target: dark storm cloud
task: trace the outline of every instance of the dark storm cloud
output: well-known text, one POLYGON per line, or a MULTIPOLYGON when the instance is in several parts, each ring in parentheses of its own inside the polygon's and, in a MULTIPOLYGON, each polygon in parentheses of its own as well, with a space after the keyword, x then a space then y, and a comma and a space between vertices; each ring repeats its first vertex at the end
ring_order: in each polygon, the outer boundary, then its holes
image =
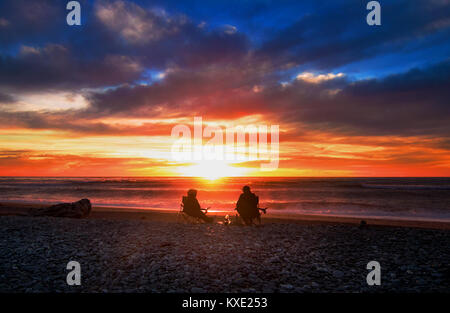
POLYGON ((0 92, 0 104, 3 103, 11 103, 15 102, 15 98, 12 96, 11 95, 0 92))
MULTIPOLYGON (((152 7, 153 2, 144 2, 140 5, 126 1, 82 1, 83 13, 83 27, 70 27, 65 24, 66 9, 60 1, 33 1, 4 1, 1 5, 0 42, 15 49, 35 50, 41 53, 29 54, 0 52, 0 85, 17 90, 93 88, 131 84, 142 78, 147 69, 162 70, 172 67, 196 70, 200 67, 214 64, 225 67, 245 61, 252 66, 266 66, 266 72, 260 74, 259 80, 297 65, 313 64, 315 69, 327 69, 377 55, 401 50, 403 46, 420 35, 424 45, 429 44, 426 35, 449 32, 449 6, 440 1, 421 1, 409 6, 407 2, 383 3, 383 27, 373 28, 365 24, 366 8, 359 2, 332 2, 327 8, 320 6, 277 33, 274 37, 266 39, 261 48, 251 46, 252 35, 230 25, 212 28, 181 13, 168 13, 158 7, 152 7)), ((249 8, 254 6, 257 12, 268 14, 270 5, 246 4, 244 13, 235 15, 243 20, 256 17, 249 8)), ((210 11, 213 18, 219 14, 211 3, 210 11)), ((263 28, 275 23, 261 22, 263 28)))
POLYGON ((0 1, 0 44, 1 48, 20 43, 20 44, 40 41, 52 38, 58 37, 65 20, 61 17, 65 17, 65 2, 57 0, 41 0, 37 1, 21 0, 15 0, 13 1, 0 1))
POLYGON ((415 42, 420 38, 422 45, 445 43, 450 33, 450 6, 447 1, 412 1, 405 0, 396 2, 381 1, 382 11, 382 27, 372 27, 367 25, 365 17, 368 12, 365 7, 366 2, 356 1, 348 1, 336 3, 332 2, 327 10, 320 9, 301 18, 296 22, 282 30, 272 38, 266 41, 258 52, 262 55, 271 58, 278 58, 277 62, 284 63, 292 62, 298 65, 308 64, 316 69, 328 69, 389 52, 398 52, 406 49, 408 44, 415 42), (440 39, 429 42, 426 37, 433 34, 441 34, 440 39))
POLYGON ((108 124, 87 118, 80 118, 79 112, 69 110, 60 112, 4 112, 0 111, 0 129, 9 129, 13 128, 20 129, 47 130, 59 130, 71 133, 71 136, 102 135, 123 136, 158 136, 170 134, 173 125, 166 123, 143 123, 139 125, 108 124))
MULTIPOLYGON (((212 118, 236 118, 258 113, 281 123, 307 126, 313 129, 365 135, 393 134, 400 135, 439 135, 447 137, 449 133, 449 62, 444 62, 432 67, 416 69, 403 73, 370 80, 355 80, 343 77, 313 83, 300 79, 293 79, 284 72, 299 65, 305 65, 315 71, 335 72, 335 67, 370 58, 400 52, 413 42, 417 46, 440 46, 449 30, 450 7, 446 1, 382 2, 382 27, 367 27, 365 1, 331 2, 325 7, 320 5, 296 18, 297 11, 291 13, 289 26, 279 26, 256 45, 253 41, 251 30, 226 24, 211 26, 177 11, 177 6, 169 13, 147 2, 109 1, 83 2, 83 27, 66 26, 64 1, 1 1, 0 6, 0 89, 0 102, 11 102, 17 93, 24 92, 92 89, 82 92, 89 101, 89 107, 64 113, 26 112, 1 112, 0 121, 6 125, 39 129, 60 129, 74 132, 112 134, 125 133, 124 129, 95 121, 102 117, 184 117, 198 114, 212 118), (148 71, 165 72, 161 81, 146 81, 148 71), (288 76, 289 84, 279 84, 288 76)), ((276 12, 278 4, 256 5, 258 13, 253 13, 247 2, 245 12, 235 16, 261 22, 261 30, 275 25, 276 21, 267 22, 256 15, 263 14, 268 19, 276 12)), ((214 20, 220 14, 214 4, 203 4, 214 20)), ((425 58, 429 63, 434 62, 431 48, 425 58)), ((130 131, 148 133, 148 127, 130 131)))
POLYGON ((100 134, 113 133, 117 130, 113 127, 104 123, 78 120, 75 120, 71 118, 73 112, 67 111, 63 113, 37 112, 0 112, 0 128, 18 128, 39 129, 43 130, 48 129, 55 129, 80 133, 100 134))
POLYGON ((383 79, 376 79, 361 81, 352 81, 345 78, 336 78, 318 83, 314 83, 297 79, 286 85, 268 84, 261 86, 262 91, 256 92, 250 88, 240 88, 246 77, 238 77, 232 74, 212 72, 208 75, 204 72, 194 75, 190 72, 173 73, 163 82, 149 86, 125 87, 89 95, 91 106, 85 109, 55 113, 29 112, 3 112, 0 116, 0 123, 5 127, 11 126, 35 129, 58 129, 83 134, 135 135, 170 134, 170 125, 157 125, 129 126, 105 124, 94 120, 102 116, 108 117, 155 118, 182 117, 199 115, 208 120, 228 118, 237 118, 253 114, 262 114, 270 118, 272 122, 293 129, 298 129, 298 134, 290 132, 289 136, 298 136, 305 130, 316 130, 346 135, 367 136, 391 135, 398 136, 420 136, 432 139, 440 137, 442 143, 436 143, 437 147, 448 149, 448 140, 450 132, 450 108, 448 104, 450 97, 450 62, 445 62, 426 69, 414 69, 405 73, 389 76, 383 79))
POLYGON ((282 119, 287 122, 300 121, 318 129, 325 129, 344 132, 350 134, 375 135, 439 135, 447 137, 450 133, 450 108, 448 100, 450 99, 450 62, 446 62, 424 69, 414 69, 402 74, 392 75, 382 79, 376 79, 352 82, 348 82, 335 93, 333 89, 323 88, 321 84, 312 84, 297 80, 288 86, 271 90, 262 97, 277 107, 282 107, 286 112, 282 119))
POLYGON ((384 78, 359 81, 353 81, 343 77, 337 77, 319 82, 309 82, 298 78, 286 85, 272 82, 260 86, 261 92, 255 92, 251 83, 252 75, 247 76, 238 71, 202 71, 201 73, 183 72, 170 73, 164 82, 148 86, 131 87, 127 86, 101 93, 90 94, 91 107, 83 114, 101 115, 140 116, 154 117, 198 114, 212 118, 224 118, 237 117, 254 114, 265 114, 282 123, 300 123, 319 130, 332 130, 348 134, 377 135, 389 134, 394 135, 438 135, 447 136, 450 132, 450 107, 447 102, 450 97, 450 62, 444 62, 425 69, 414 69, 404 73, 388 76, 384 78))
POLYGON ((245 70, 237 66, 229 66, 225 68, 217 66, 203 67, 197 71, 178 69, 168 72, 163 80, 152 85, 134 86, 124 86, 103 92, 90 93, 87 97, 92 107, 82 113, 94 116, 114 115, 131 116, 142 116, 155 117, 155 114, 168 114, 187 115, 204 112, 209 107, 215 110, 221 105, 225 105, 227 110, 233 110, 234 104, 230 108, 230 97, 237 96, 242 96, 243 92, 253 86, 252 82, 256 79, 254 69, 245 70))
POLYGON ((0 39, 6 42, 19 44, 19 52, 14 54, 0 51, 0 85, 13 90, 24 91, 48 89, 75 90, 81 88, 96 88, 131 83, 143 77, 147 69, 163 70, 170 66, 193 68, 200 65, 232 62, 247 53, 249 46, 245 35, 225 29, 204 29, 183 15, 170 16, 152 9, 145 9, 133 3, 121 1, 98 1, 91 5, 85 4, 89 9, 85 24, 78 28, 65 25, 65 12, 61 10, 61 3, 51 5, 50 0, 41 3, 42 7, 51 6, 51 10, 40 9, 30 23, 21 24, 22 17, 27 11, 16 5, 5 5, 4 19, 8 25, 0 29, 0 39), (34 23, 43 20, 43 27, 49 23, 53 26, 51 31, 39 28, 41 35, 38 40, 27 39, 33 33, 34 23), (54 18, 54 6, 58 8, 59 18, 54 18))
POLYGON ((0 56, 0 86, 11 90, 22 91, 41 91, 46 89, 55 90, 65 90, 86 87, 92 88, 121 83, 139 78, 142 70, 140 64, 130 57, 117 55, 109 55, 100 60, 96 60, 80 59, 64 46, 53 44, 49 44, 41 48, 22 46, 21 51, 16 57, 6 56, 0 56))

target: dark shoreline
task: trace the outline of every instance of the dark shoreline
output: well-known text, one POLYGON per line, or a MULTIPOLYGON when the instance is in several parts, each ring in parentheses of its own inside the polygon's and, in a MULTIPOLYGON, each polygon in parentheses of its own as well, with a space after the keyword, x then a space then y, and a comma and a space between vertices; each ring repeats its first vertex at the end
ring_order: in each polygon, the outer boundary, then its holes
MULTIPOLYGON (((262 216, 264 223, 303 224, 350 224, 348 225, 360 224, 361 220, 365 221, 370 225, 397 227, 407 227, 433 229, 443 229, 450 230, 450 221, 410 219, 403 219, 392 217, 385 218, 369 217, 336 216, 330 215, 298 214, 294 215, 270 213, 262 216)), ((173 211, 153 210, 126 208, 104 207, 94 206, 89 219, 136 219, 160 221, 171 222, 177 222, 177 212, 173 211)), ((0 203, 0 216, 13 215, 24 215, 28 212, 29 208, 34 208, 45 207, 46 205, 41 204, 10 202, 4 201, 0 203)), ((212 212, 211 215, 216 216, 216 220, 222 220, 226 213, 222 212, 212 212)), ((229 213, 234 216, 234 211, 229 213)))

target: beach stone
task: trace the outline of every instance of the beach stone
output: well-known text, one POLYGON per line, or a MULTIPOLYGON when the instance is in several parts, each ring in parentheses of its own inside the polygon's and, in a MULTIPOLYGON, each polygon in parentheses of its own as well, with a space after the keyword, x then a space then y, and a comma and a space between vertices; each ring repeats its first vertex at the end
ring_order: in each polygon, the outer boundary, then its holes
POLYGON ((202 288, 196 287, 192 287, 191 290, 192 293, 202 293, 207 292, 202 288))
POLYGON ((294 288, 294 286, 290 284, 284 284, 280 285, 280 288, 285 289, 286 289, 290 290, 294 288))
POLYGON ((239 279, 235 279, 234 282, 234 283, 238 285, 241 285, 246 281, 242 278, 237 278, 239 279))
POLYGON ((275 256, 271 257, 268 261, 271 263, 278 263, 280 262, 280 258, 278 256, 275 256))
POLYGON ((226 227, 222 225, 190 225, 139 219, 66 219, 47 217, 0 216, 0 264, 4 270, 0 272, 0 292, 49 292, 59 290, 63 292, 128 292, 242 292, 329 292, 448 292, 446 271, 450 245, 448 231, 438 230, 385 227, 370 227, 362 235, 355 227, 344 225, 266 224, 259 228, 226 227), (380 286, 368 287, 365 281, 367 258, 379 260, 386 270, 380 286), (65 281, 67 260, 78 260, 82 266, 82 287, 68 287, 65 281), (248 251, 237 248, 239 242, 244 242, 254 250, 248 251), (409 260, 402 271, 396 260, 409 260), (373 246, 377 246, 377 256, 373 255, 373 246), (163 247, 160 245, 169 242, 174 244, 163 247), (260 249, 253 249, 256 243, 260 245, 260 249), (282 248, 289 242, 289 249, 282 248), (278 258, 282 262, 270 262, 278 258))
POLYGON ((250 273, 248 277, 249 279, 253 281, 257 281, 260 280, 258 276, 253 273, 250 273))

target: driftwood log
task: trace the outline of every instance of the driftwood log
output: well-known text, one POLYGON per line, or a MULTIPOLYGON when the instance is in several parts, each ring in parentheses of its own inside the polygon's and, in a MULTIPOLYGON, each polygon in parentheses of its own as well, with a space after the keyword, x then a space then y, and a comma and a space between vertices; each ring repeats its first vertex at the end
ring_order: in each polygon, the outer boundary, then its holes
POLYGON ((82 199, 78 201, 71 203, 62 203, 50 206, 46 208, 34 208, 29 211, 29 215, 34 216, 47 216, 60 217, 79 218, 83 218, 88 217, 90 213, 92 208, 91 203, 89 199, 82 199))

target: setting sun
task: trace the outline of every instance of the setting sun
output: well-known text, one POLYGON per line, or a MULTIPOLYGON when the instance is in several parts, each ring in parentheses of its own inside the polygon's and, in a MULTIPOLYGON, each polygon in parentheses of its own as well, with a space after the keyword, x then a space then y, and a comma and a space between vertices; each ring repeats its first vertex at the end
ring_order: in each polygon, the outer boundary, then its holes
POLYGON ((224 177, 230 177, 243 176, 246 170, 243 168, 235 167, 225 161, 216 161, 202 161, 198 163, 189 166, 181 167, 179 169, 180 174, 184 176, 193 177, 199 177, 204 178, 210 180, 215 180, 224 177))

